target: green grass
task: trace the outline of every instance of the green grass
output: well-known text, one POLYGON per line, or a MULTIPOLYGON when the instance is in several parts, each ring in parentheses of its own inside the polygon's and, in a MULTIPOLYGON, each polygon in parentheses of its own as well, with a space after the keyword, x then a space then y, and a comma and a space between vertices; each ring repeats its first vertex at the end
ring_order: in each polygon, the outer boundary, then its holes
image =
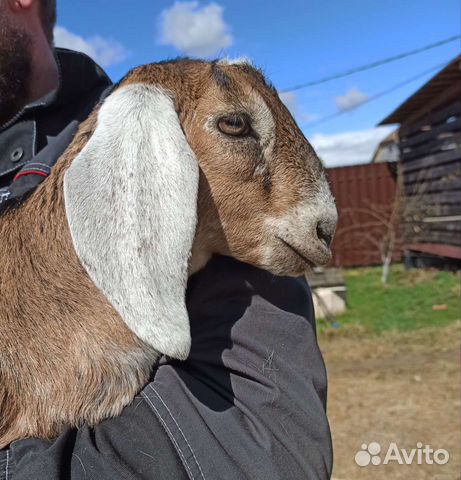
POLYGON ((353 269, 344 270, 344 274, 347 287, 348 309, 347 313, 337 317, 337 323, 341 326, 352 324, 359 325, 375 332, 380 332, 391 329, 402 330, 410 330, 430 326, 443 326, 460 318, 460 275, 431 269, 427 270, 417 269, 405 271, 402 265, 392 265, 388 285, 382 285, 380 280, 381 272, 381 267, 353 269), (447 310, 434 311, 432 305, 447 305, 447 310))

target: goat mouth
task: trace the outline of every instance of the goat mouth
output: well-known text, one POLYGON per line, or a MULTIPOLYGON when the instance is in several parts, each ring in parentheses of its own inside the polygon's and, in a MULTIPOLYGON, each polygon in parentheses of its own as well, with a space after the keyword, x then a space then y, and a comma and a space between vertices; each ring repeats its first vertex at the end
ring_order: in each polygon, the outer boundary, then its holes
POLYGON ((295 247, 283 239, 283 238, 276 236, 277 239, 281 241, 281 242, 298 256, 311 268, 315 267, 315 264, 304 255, 295 247))

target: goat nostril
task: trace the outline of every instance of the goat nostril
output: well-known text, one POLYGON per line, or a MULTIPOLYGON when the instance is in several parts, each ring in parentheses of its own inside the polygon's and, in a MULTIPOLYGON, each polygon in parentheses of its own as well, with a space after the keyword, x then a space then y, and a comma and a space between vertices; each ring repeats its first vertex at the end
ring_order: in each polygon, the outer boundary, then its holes
POLYGON ((323 227, 321 223, 319 223, 318 222, 316 231, 319 239, 323 243, 329 248, 331 244, 332 238, 332 233, 328 231, 323 227))

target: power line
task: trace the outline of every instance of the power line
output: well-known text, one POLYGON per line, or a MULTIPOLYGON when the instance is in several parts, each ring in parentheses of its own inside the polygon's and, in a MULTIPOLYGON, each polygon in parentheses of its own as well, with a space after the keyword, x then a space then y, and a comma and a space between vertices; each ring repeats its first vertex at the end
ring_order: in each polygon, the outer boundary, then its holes
POLYGON ((440 70, 449 64, 449 62, 445 62, 445 63, 437 65, 405 80, 394 85, 368 98, 354 107, 346 110, 344 110, 330 114, 316 121, 310 122, 300 126, 303 128, 309 128, 318 125, 355 110, 370 102, 390 93, 436 70, 440 70))
POLYGON ((460 38, 461 38, 461 35, 455 35, 439 41, 414 50, 402 53, 398 55, 379 60, 374 62, 353 68, 340 73, 335 74, 316 80, 295 85, 291 87, 279 90, 280 93, 290 92, 317 85, 333 80, 345 77, 360 72, 375 68, 385 64, 389 63, 438 47, 452 42, 460 38))

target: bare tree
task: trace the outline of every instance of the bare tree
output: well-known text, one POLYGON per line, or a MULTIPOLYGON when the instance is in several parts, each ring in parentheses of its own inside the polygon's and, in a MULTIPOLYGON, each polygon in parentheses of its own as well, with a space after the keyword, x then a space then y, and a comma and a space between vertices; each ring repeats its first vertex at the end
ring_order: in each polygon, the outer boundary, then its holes
POLYGON ((383 284, 387 282, 389 275, 389 270, 394 254, 397 241, 397 237, 399 206, 398 195, 391 206, 387 205, 371 204, 368 206, 343 209, 341 213, 344 222, 347 226, 340 229, 337 234, 336 242, 340 242, 344 245, 353 245, 358 248, 361 248, 364 257, 368 257, 372 262, 376 257, 376 252, 378 252, 382 265, 382 273, 381 280, 383 284))

